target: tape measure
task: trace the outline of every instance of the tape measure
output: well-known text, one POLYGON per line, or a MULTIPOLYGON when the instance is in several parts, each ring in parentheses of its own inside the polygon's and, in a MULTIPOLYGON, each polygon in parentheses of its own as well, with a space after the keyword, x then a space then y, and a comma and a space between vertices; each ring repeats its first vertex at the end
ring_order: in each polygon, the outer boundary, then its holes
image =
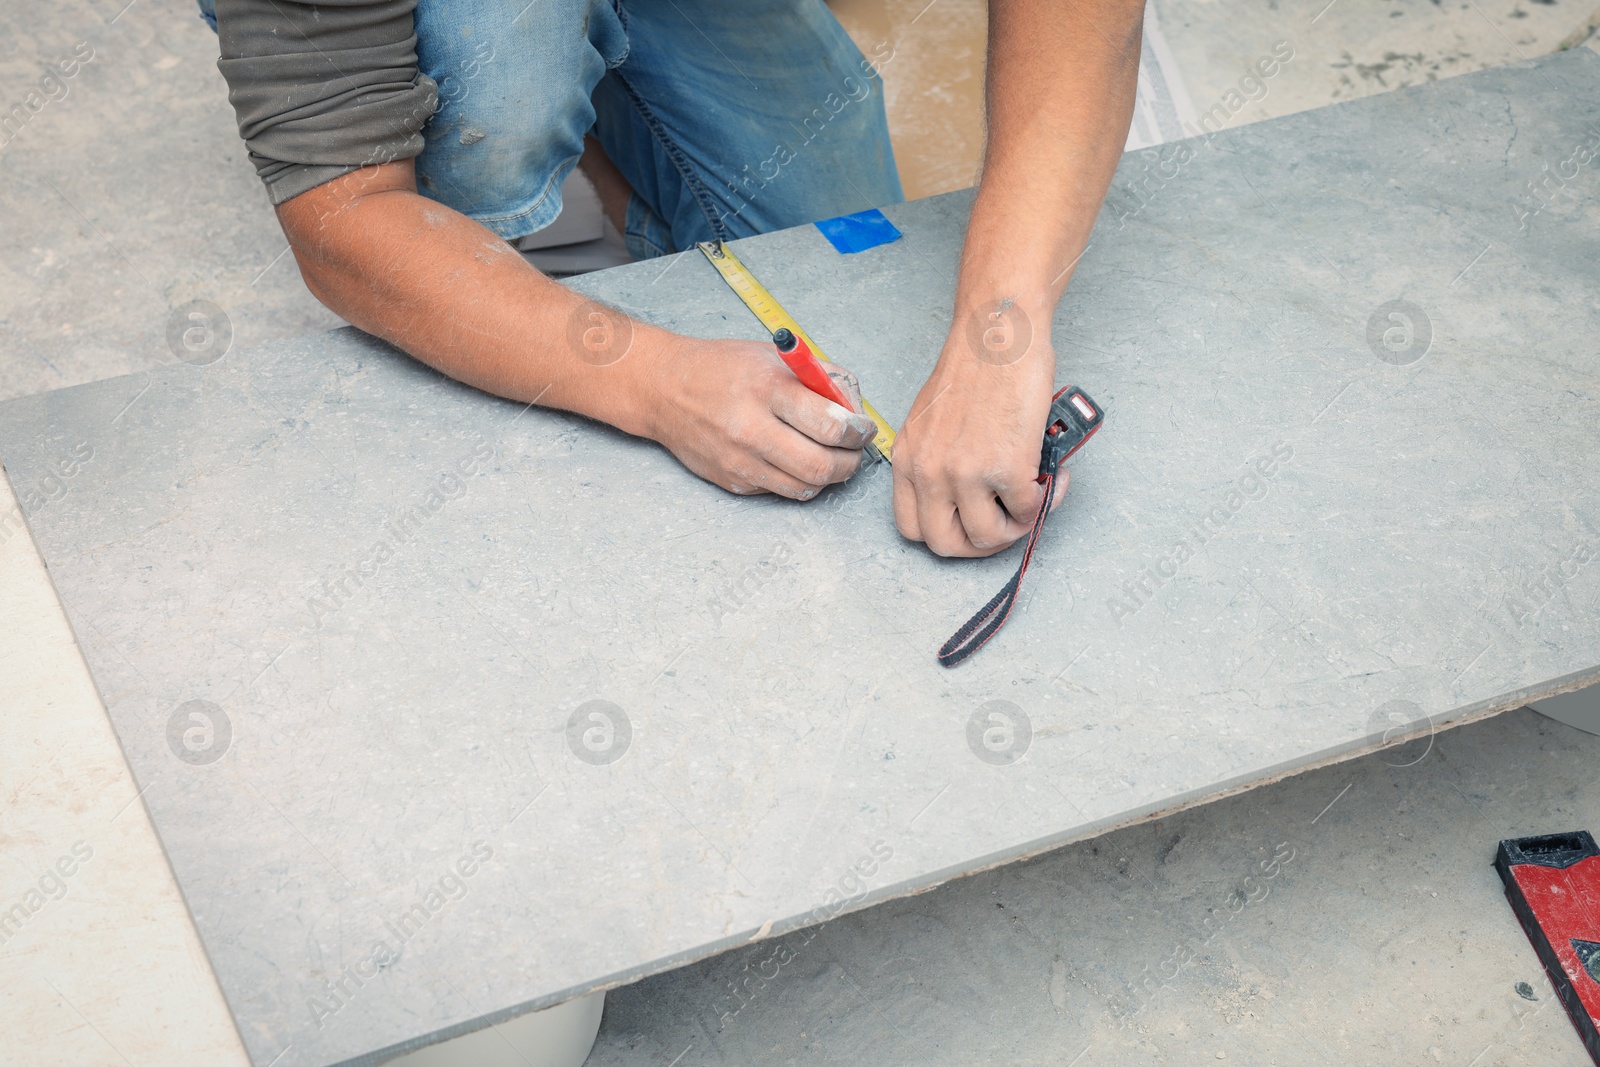
MULTIPOLYGON (((781 328, 786 328, 807 345, 818 359, 831 363, 818 345, 722 241, 699 242, 697 246, 729 286, 769 332, 774 333, 781 328)), ((896 435, 893 429, 875 408, 863 398, 862 403, 863 411, 876 425, 877 433, 868 450, 873 459, 891 459, 896 435)))

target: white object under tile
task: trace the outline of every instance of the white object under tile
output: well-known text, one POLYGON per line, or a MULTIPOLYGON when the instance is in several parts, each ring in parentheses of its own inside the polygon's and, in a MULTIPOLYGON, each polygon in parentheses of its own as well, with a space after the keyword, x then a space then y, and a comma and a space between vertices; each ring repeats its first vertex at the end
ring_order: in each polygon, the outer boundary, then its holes
POLYGON ((581 1067, 592 1049, 600 1026, 605 992, 597 992, 437 1044, 428 1046, 388 1061, 386 1067, 581 1067))

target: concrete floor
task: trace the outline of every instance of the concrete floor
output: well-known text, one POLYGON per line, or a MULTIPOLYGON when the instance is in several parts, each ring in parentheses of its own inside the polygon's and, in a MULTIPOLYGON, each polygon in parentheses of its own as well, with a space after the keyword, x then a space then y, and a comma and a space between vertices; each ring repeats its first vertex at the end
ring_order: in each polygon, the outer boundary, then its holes
POLYGON ((1441 1064, 1463 1067, 1586 1065, 1589 1061, 1507 903, 1491 860, 1501 838, 1600 825, 1600 795, 1592 776, 1600 741, 1524 709, 1322 769, 848 916, 820 928, 732 953, 610 993, 593 1067, 669 1064, 1073 1065, 1164 1064, 1441 1064))
POLYGON ((67 0, 40 11, 24 4, 0 6, 0 111, 8 111, 39 86, 45 67, 86 43, 94 55, 16 135, 0 146, 0 329, 0 396, 8 397, 123 374, 175 361, 165 339, 168 313, 193 298, 209 299, 226 309, 240 348, 342 324, 304 289, 273 215, 239 143, 223 80, 215 67, 217 39, 185 0, 137 0, 117 17, 126 0, 67 0))
MULTIPOLYGON (((592 1064, 797 1063, 1305 1063, 1580 1064, 1588 1062, 1487 866, 1499 837, 1600 825, 1593 769, 1600 741, 1523 711, 1215 803, 951 885, 613 992, 592 1064)), ((0 136, 0 397, 20 395, 173 362, 165 336, 170 310, 195 297, 217 302, 229 316, 236 346, 248 347, 338 324, 304 289, 236 137, 210 30, 179 0, 59 0, 48 8, 0 7, 0 113, 39 87, 44 65, 87 43, 95 56, 14 136, 0 136)), ((1158 10, 1197 107, 1204 110, 1278 40, 1291 41, 1297 56, 1238 123, 1550 52, 1594 14, 1572 0, 1345 0, 1247 5, 1229 0, 1158 0, 1158 10)), ((840 12, 858 39, 897 42, 889 106, 909 192, 919 196, 970 183, 981 139, 982 6, 972 0, 848 0, 840 12)), ((27 882, 34 869, 0 834, 5 884, 27 882)), ((61 1062, 125 1062, 93 1042, 61 1062)), ((8 1051, 0 1041, 0 1062, 49 1063, 44 1051, 8 1051)), ((128 990, 130 1004, 174 979, 152 972, 149 990, 128 990)), ((163 1026, 183 1028, 182 1012, 168 1012, 163 1026)), ((19 960, 0 950, 0 972, 19 960)))

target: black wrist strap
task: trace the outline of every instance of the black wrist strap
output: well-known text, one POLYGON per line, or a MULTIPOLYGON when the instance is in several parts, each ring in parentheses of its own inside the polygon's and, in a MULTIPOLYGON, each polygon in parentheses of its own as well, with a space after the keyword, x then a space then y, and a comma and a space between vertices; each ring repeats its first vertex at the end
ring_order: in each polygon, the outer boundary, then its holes
POLYGON ((1035 517, 1020 564, 1016 572, 995 596, 957 631, 938 651, 937 658, 941 666, 952 667, 969 657, 998 632, 1007 620, 1016 602, 1022 582, 1049 511, 1055 483, 1055 471, 1050 471, 1043 481, 1045 493, 1035 517))
POLYGON ((1038 481, 1044 491, 1017 571, 995 596, 957 631, 936 653, 938 661, 944 667, 952 667, 964 661, 992 638, 1006 622, 1016 604, 1023 578, 1029 566, 1051 506, 1055 483, 1060 466, 1096 431, 1103 420, 1103 411, 1077 387, 1071 385, 1055 394, 1043 439, 1038 481))

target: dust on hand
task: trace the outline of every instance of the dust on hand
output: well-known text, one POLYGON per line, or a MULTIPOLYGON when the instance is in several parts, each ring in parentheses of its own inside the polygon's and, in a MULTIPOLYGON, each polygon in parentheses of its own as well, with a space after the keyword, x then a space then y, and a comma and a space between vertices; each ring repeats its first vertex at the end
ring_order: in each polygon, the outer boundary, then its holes
POLYGON ((830 414, 848 425, 849 429, 864 436, 863 441, 871 441, 876 435, 876 425, 863 412, 862 396, 859 381, 851 371, 832 363, 824 363, 823 367, 828 375, 850 401, 853 410, 847 411, 836 404, 830 404, 830 414))

